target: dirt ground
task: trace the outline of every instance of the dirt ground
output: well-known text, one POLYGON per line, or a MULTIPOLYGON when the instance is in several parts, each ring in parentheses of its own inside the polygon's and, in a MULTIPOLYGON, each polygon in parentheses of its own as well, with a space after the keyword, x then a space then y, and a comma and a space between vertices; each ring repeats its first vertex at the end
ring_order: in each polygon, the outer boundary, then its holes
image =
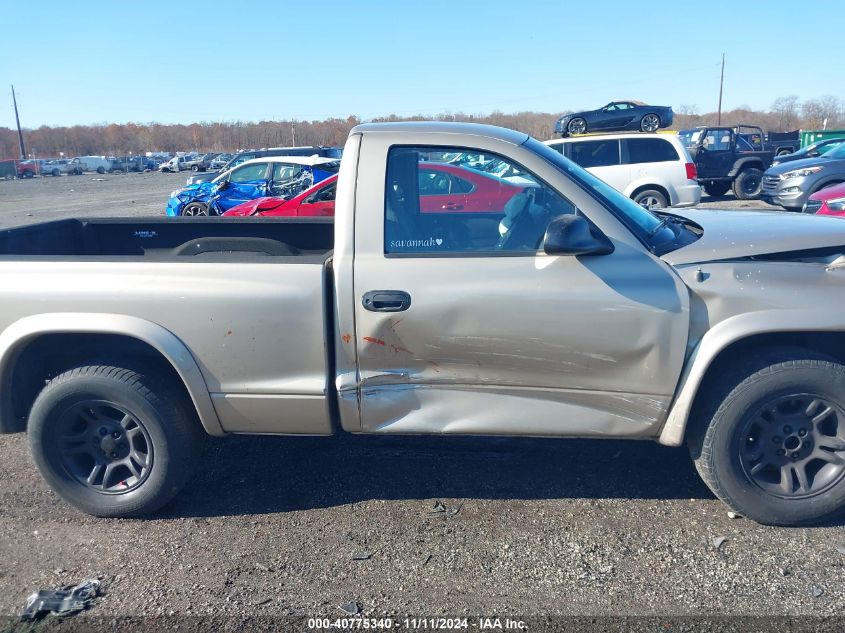
MULTIPOLYGON (((228 623, 260 618, 361 615, 467 616, 477 629, 480 616, 590 615, 657 615, 828 616, 845 610, 845 527, 840 524, 804 529, 767 528, 742 518, 732 518, 699 480, 684 449, 671 449, 647 442, 448 438, 228 438, 210 441, 192 484, 158 516, 143 520, 97 520, 72 510, 47 489, 31 462, 24 435, 0 436, 0 615, 15 615, 32 591, 99 578, 105 595, 73 623, 120 616, 160 616, 186 619, 191 616, 217 617, 228 623)), ((162 214, 168 193, 183 183, 186 176, 154 173, 50 178, 0 183, 0 227, 65 217, 162 214)), ((704 207, 766 207, 761 203, 740 203, 729 196, 704 207)))

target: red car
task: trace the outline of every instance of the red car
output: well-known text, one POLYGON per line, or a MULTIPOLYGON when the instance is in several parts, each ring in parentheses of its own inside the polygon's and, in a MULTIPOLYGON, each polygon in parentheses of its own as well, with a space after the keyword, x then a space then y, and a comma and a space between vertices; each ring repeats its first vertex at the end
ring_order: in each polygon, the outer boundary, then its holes
POLYGON ((224 217, 267 216, 283 217, 334 216, 335 196, 338 176, 334 175, 319 182, 293 198, 287 199, 276 197, 264 197, 251 200, 235 206, 222 214, 224 217))
POLYGON ((804 207, 804 212, 809 213, 815 213, 821 215, 845 216, 845 183, 841 183, 820 190, 809 197, 804 207))
MULTIPOLYGON (((419 177, 419 191, 422 202, 421 213, 456 212, 502 212, 506 203, 515 195, 523 191, 527 185, 520 183, 512 183, 478 171, 449 164, 428 162, 420 164, 419 177)), ((337 176, 333 176, 309 188, 298 196, 288 200, 269 197, 248 201, 227 211, 224 216, 333 216, 337 176)))

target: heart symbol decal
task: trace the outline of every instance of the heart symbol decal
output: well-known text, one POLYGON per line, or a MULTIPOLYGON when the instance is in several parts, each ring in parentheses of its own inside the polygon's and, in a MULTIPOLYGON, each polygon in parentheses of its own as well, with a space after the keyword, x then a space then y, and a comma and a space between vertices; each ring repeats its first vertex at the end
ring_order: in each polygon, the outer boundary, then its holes
POLYGON ((443 241, 443 239, 441 238, 437 238, 436 237, 435 242, 437 245, 437 246, 441 246, 443 241))

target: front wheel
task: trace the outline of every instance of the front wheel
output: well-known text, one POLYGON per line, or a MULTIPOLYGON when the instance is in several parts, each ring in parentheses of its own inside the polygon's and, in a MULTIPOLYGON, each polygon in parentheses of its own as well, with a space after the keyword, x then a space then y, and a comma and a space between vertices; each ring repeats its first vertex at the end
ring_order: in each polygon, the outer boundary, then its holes
POLYGON ((190 217, 201 216, 209 216, 210 214, 208 205, 201 202, 190 202, 184 206, 181 215, 190 217))
POLYGON ((763 524, 778 525, 804 525, 828 520, 845 508, 845 366, 809 352, 799 353, 789 359, 763 363, 762 367, 733 386, 723 383, 725 395, 700 437, 691 437, 690 446, 699 474, 716 495, 739 513, 763 524))
POLYGON ((567 132, 571 135, 579 134, 583 134, 587 132, 587 126, 586 122, 583 118, 577 117, 569 122, 567 126, 567 132))
POLYGON ((735 179, 733 183, 733 190, 737 199, 746 200, 758 198, 762 190, 762 171, 755 168, 749 168, 742 171, 735 179))
POLYGON ((105 168, 101 166, 96 169, 97 173, 102 175, 103 174, 106 172, 105 168))
POLYGON ((191 171, 196 172, 200 171, 199 170, 199 166, 198 165, 194 165, 191 167, 191 171))
POLYGON ((640 128, 642 132, 654 132, 658 130, 660 126, 660 119, 657 114, 649 113, 642 117, 640 124, 640 128))
POLYGON ((154 371, 90 364, 67 371, 52 379, 37 397, 29 416, 28 435, 34 461, 45 480, 60 497, 83 512, 101 517, 132 517, 154 512, 173 498, 187 481, 197 457, 199 424, 182 395, 154 376, 154 371))

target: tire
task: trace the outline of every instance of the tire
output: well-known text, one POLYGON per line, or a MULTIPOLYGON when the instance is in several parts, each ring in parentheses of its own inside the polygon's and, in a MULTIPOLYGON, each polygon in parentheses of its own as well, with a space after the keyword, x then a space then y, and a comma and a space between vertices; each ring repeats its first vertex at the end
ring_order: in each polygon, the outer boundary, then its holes
POLYGON ((190 202, 183 207, 181 215, 186 217, 209 216, 210 214, 208 205, 204 203, 193 201, 195 202, 190 202))
POLYGON ((60 172, 61 173, 59 169, 54 169, 50 172, 53 177, 57 177, 60 176, 60 172))
POLYGON ((714 494, 742 515, 766 525, 796 526, 824 522, 839 514, 845 506, 845 366, 811 351, 796 349, 770 355, 740 374, 727 375, 707 394, 701 419, 697 420, 688 442, 698 472, 714 494))
POLYGON ((587 125, 585 120, 580 117, 576 117, 570 121, 567 125, 567 131, 568 135, 583 134, 587 132, 587 125))
POLYGON ((776 156, 783 156, 792 153, 792 151, 788 149, 781 149, 777 151, 776 156))
POLYGON ((196 165, 194 165, 191 167, 191 171, 196 172, 200 171, 199 170, 199 167, 196 165))
POLYGON ((720 197, 726 194, 731 189, 731 183, 724 181, 714 181, 704 186, 705 192, 712 197, 720 197))
POLYGON ((648 132, 652 133, 657 131, 661 127, 661 122, 659 116, 653 113, 648 113, 641 118, 640 125, 640 130, 643 132, 648 132))
POLYGON ((747 168, 738 174, 733 183, 733 191, 737 199, 744 200, 757 199, 762 191, 762 171, 755 168, 747 168))
POLYGON ((63 499, 83 512, 100 517, 133 517, 153 513, 171 500, 187 482, 197 458, 200 442, 199 423, 182 395, 142 369, 131 369, 105 365, 87 365, 69 370, 52 379, 36 398, 29 416, 28 437, 35 464, 51 488, 63 499), (134 473, 128 466, 132 462, 134 473))
POLYGON ((104 168, 101 166, 96 169, 97 173, 102 175, 103 174, 106 172, 105 168, 104 168))
POLYGON ((35 176, 34 172, 30 171, 24 171, 22 174, 22 178, 30 179, 34 177, 35 176))
POLYGON ((649 210, 656 209, 663 209, 669 206, 668 202, 664 194, 654 189, 647 189, 636 194, 632 199, 638 204, 649 210))

